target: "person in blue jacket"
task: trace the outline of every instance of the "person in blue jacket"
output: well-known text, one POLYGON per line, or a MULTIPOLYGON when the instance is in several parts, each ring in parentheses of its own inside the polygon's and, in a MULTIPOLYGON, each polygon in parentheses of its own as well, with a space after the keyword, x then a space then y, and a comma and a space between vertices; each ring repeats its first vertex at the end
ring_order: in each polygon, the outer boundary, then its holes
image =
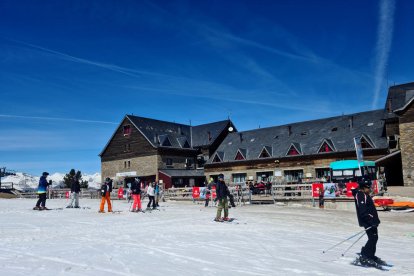
POLYGON ((47 180, 47 176, 50 174, 47 172, 43 172, 41 177, 40 178, 37 193, 39 197, 38 202, 37 200, 36 206, 32 209, 37 210, 50 210, 44 205, 46 205, 46 201, 47 189, 50 184, 47 180))

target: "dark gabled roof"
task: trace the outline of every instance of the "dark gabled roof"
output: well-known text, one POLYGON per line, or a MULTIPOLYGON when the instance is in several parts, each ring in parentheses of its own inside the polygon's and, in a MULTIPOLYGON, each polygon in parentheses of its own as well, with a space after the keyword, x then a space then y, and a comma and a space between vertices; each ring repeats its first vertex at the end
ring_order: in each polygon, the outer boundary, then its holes
POLYGON ((225 121, 220 121, 212 123, 195 126, 192 127, 192 139, 193 147, 197 147, 208 146, 212 144, 217 138, 225 129, 229 124, 234 128, 234 131, 237 131, 234 126, 230 120, 223 120, 225 121))
POLYGON ((177 140, 178 141, 180 146, 182 147, 180 148, 190 148, 190 145, 187 139, 187 137, 183 136, 182 137, 178 137, 177 140))
POLYGON ((385 104, 385 108, 386 110, 390 107, 392 112, 400 109, 407 105, 407 103, 413 99, 414 95, 414 82, 410 83, 408 83, 400 85, 392 86, 389 89, 387 99, 385 104))
MULTIPOLYGON (((264 128, 229 134, 218 148, 217 150, 223 158, 223 162, 232 162, 235 155, 238 149, 243 148, 250 154, 246 157, 249 161, 258 158, 264 146, 272 147, 272 157, 280 158, 285 157, 285 155, 293 143, 301 155, 313 155, 317 153, 324 139, 335 148, 336 152, 354 151, 354 146, 353 137, 360 137, 363 133, 375 146, 375 148, 388 148, 386 139, 383 135, 384 129, 384 110, 377 110, 322 119, 266 128, 264 128)), ((211 157, 208 163, 211 163, 212 159, 211 157)))
POLYGON ((126 116, 154 147, 158 147, 168 138, 171 144, 171 147, 178 148, 183 148, 186 140, 192 148, 207 146, 214 142, 229 123, 233 125, 230 120, 221 121, 197 126, 193 126, 158 120, 130 115, 126 116), (210 132, 210 142, 208 138, 208 132, 210 132))

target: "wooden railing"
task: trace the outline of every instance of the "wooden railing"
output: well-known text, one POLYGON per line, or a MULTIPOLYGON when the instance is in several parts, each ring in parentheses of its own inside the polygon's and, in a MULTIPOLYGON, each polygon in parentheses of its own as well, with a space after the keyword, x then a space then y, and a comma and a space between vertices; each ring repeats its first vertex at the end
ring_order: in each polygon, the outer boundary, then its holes
POLYGON ((285 200, 311 200, 312 198, 312 185, 311 183, 299 184, 287 184, 273 183, 272 188, 272 193, 273 199, 274 201, 285 200))

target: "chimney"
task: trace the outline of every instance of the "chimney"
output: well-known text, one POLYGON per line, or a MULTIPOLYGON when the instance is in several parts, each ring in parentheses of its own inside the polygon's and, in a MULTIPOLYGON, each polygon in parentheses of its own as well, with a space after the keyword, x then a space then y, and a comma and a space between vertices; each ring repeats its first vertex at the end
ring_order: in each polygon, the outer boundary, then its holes
POLYGON ((157 144, 158 143, 157 139, 157 135, 155 133, 154 136, 154 144, 157 144))
POLYGON ((181 126, 178 126, 178 134, 181 135, 182 133, 181 126))
POLYGON ((350 116, 349 121, 349 126, 351 130, 353 127, 353 116, 350 116))
POLYGON ((292 128, 289 124, 288 129, 288 136, 290 137, 292 134, 292 128))
POLYGON ((210 131, 207 132, 208 136, 208 141, 211 141, 212 138, 211 133, 210 131))
POLYGON ((388 99, 387 102, 387 112, 390 113, 392 112, 392 99, 388 99))
POLYGON ((240 139, 240 142, 243 142, 243 135, 240 131, 239 135, 240 139))

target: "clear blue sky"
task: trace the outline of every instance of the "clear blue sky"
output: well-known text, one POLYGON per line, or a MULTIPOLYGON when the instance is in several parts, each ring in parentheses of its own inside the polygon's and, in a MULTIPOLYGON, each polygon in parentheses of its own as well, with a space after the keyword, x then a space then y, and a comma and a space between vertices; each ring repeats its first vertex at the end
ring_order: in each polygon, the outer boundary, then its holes
POLYGON ((239 130, 244 130, 376 109, 384 106, 388 85, 414 81, 414 1, 407 0, 385 1, 272 0, 196 1, 95 1, 1 0, 0 5, 0 165, 15 170, 38 174, 45 170, 51 172, 66 172, 73 168, 89 173, 100 171, 99 154, 125 114, 130 114, 183 123, 201 124, 231 118, 239 130))

